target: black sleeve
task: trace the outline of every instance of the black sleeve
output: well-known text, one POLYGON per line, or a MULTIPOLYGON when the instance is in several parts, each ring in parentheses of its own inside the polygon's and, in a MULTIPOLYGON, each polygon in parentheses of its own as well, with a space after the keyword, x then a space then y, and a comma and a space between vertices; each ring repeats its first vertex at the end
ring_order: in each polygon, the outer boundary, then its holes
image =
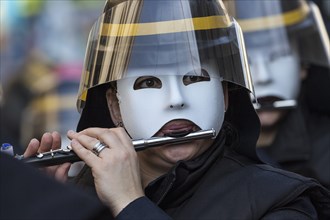
POLYGON ((279 219, 286 220, 284 219, 291 220, 289 219, 309 220, 313 220, 324 219, 322 218, 318 218, 321 216, 318 216, 317 211, 312 203, 309 198, 310 197, 304 196, 300 196, 302 197, 299 197, 294 201, 286 205, 272 211, 261 219, 264 220, 275 220, 279 219))
POLYGON ((172 218, 167 215, 163 210, 158 207, 151 201, 146 197, 140 197, 132 202, 122 210, 116 218, 116 220, 129 220, 133 219, 146 220, 171 220, 172 218))
POLYGON ((42 220, 46 219, 50 220, 69 219, 77 219, 81 220, 94 219, 113 219, 108 208, 103 205, 96 196, 88 194, 84 191, 80 191, 75 185, 62 184, 47 176, 35 168, 0 152, 0 219, 20 219, 22 220, 27 219, 42 220))

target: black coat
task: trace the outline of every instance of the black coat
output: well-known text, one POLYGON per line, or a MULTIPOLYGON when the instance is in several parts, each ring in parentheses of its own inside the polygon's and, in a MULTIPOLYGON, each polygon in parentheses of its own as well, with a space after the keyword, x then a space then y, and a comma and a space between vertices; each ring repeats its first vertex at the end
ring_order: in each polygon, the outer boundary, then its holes
POLYGON ((67 219, 73 220, 108 219, 112 217, 108 208, 102 204, 96 196, 79 189, 75 186, 60 183, 42 173, 35 168, 0 152, 0 219, 5 220, 56 220, 67 219))
POLYGON ((330 117, 308 112, 300 106, 296 109, 292 110, 284 119, 279 126, 277 135, 273 143, 269 146, 258 149, 261 155, 267 154, 271 158, 278 163, 278 167, 294 172, 298 173, 305 176, 315 178, 330 190, 330 117))
POLYGON ((282 119, 278 126, 275 139, 271 145, 264 147, 258 149, 259 157, 263 157, 265 162, 270 163, 283 169, 298 173, 305 176, 314 178, 330 190, 330 100, 330 74, 329 69, 315 66, 312 66, 307 79, 302 84, 301 93, 299 98, 298 107, 289 111, 287 115, 282 119))
MULTIPOLYGON (((314 180, 293 173, 274 168, 264 164, 259 164, 252 160, 235 152, 232 145, 228 146, 223 138, 218 140, 206 153, 191 161, 180 162, 168 173, 149 184, 145 190, 146 197, 138 199, 125 208, 116 219, 176 219, 189 220, 198 219, 204 220, 213 219, 240 219, 326 219, 330 217, 330 192, 314 180)), ((79 177, 78 183, 89 184, 93 186, 92 178, 88 169, 79 177)))

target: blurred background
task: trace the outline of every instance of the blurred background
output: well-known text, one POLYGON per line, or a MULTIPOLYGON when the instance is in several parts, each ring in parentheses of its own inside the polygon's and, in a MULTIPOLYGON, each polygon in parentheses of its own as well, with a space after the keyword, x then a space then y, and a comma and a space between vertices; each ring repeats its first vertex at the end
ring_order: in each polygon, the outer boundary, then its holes
MULTIPOLYGON (((76 99, 84 57, 86 44, 89 32, 93 24, 102 12, 106 0, 0 0, 0 84, 0 143, 10 143, 14 148, 14 153, 22 154, 32 138, 40 139, 43 133, 57 131, 62 134, 62 147, 67 146, 69 141, 66 137, 66 132, 70 129, 75 130, 79 118, 79 114, 76 109, 76 99)), ((74 175, 75 169, 71 169, 69 174, 74 175)), ((77 168, 83 164, 76 163, 77 168)))
MULTIPOLYGON (((88 35, 90 29, 102 11, 105 1, 100 0, 1 0, 0 60, 1 86, 1 143, 9 143, 13 145, 16 153, 22 153, 32 137, 39 139, 44 132, 60 131, 65 137, 67 129, 75 130, 79 115, 75 106, 76 98, 88 35)), ((68 140, 64 138, 64 142, 68 140)))

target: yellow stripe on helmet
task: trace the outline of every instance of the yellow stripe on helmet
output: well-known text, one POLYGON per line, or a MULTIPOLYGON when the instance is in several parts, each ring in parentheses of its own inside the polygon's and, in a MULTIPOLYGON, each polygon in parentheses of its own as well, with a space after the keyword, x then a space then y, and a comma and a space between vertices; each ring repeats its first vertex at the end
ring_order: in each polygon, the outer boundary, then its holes
POLYGON ((110 24, 104 23, 101 32, 101 36, 115 37, 138 36, 150 35, 163 34, 183 32, 188 31, 205 30, 230 27, 231 23, 230 19, 226 16, 209 16, 207 17, 199 17, 186 19, 166 21, 146 23, 126 24, 110 24))
POLYGON ((86 91, 85 89, 79 97, 80 100, 85 101, 87 100, 87 94, 88 90, 86 88, 86 91))
POLYGON ((238 22, 242 28, 243 32, 250 32, 262 30, 275 28, 283 26, 287 26, 295 24, 300 22, 304 20, 307 16, 310 10, 307 4, 302 4, 300 8, 278 15, 263 17, 256 18, 252 19, 239 19, 238 22))

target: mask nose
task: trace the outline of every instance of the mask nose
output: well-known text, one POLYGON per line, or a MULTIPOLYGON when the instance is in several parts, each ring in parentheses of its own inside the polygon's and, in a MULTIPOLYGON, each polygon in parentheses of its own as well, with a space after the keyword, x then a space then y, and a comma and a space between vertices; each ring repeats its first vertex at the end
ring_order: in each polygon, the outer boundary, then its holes
POLYGON ((253 60, 253 61, 251 64, 251 69, 253 76, 254 83, 261 85, 263 85, 271 83, 272 81, 271 73, 267 67, 267 63, 265 59, 260 56, 260 57, 257 58, 253 60))
POLYGON ((180 83, 179 77, 172 77, 174 78, 170 80, 170 84, 169 89, 170 89, 169 96, 169 108, 172 109, 183 109, 186 105, 185 101, 184 103, 184 98, 182 88, 184 86, 181 81, 180 83))
POLYGON ((184 103, 179 104, 181 103, 177 104, 178 105, 173 104, 175 105, 170 105, 170 108, 183 108, 184 107, 184 103))

